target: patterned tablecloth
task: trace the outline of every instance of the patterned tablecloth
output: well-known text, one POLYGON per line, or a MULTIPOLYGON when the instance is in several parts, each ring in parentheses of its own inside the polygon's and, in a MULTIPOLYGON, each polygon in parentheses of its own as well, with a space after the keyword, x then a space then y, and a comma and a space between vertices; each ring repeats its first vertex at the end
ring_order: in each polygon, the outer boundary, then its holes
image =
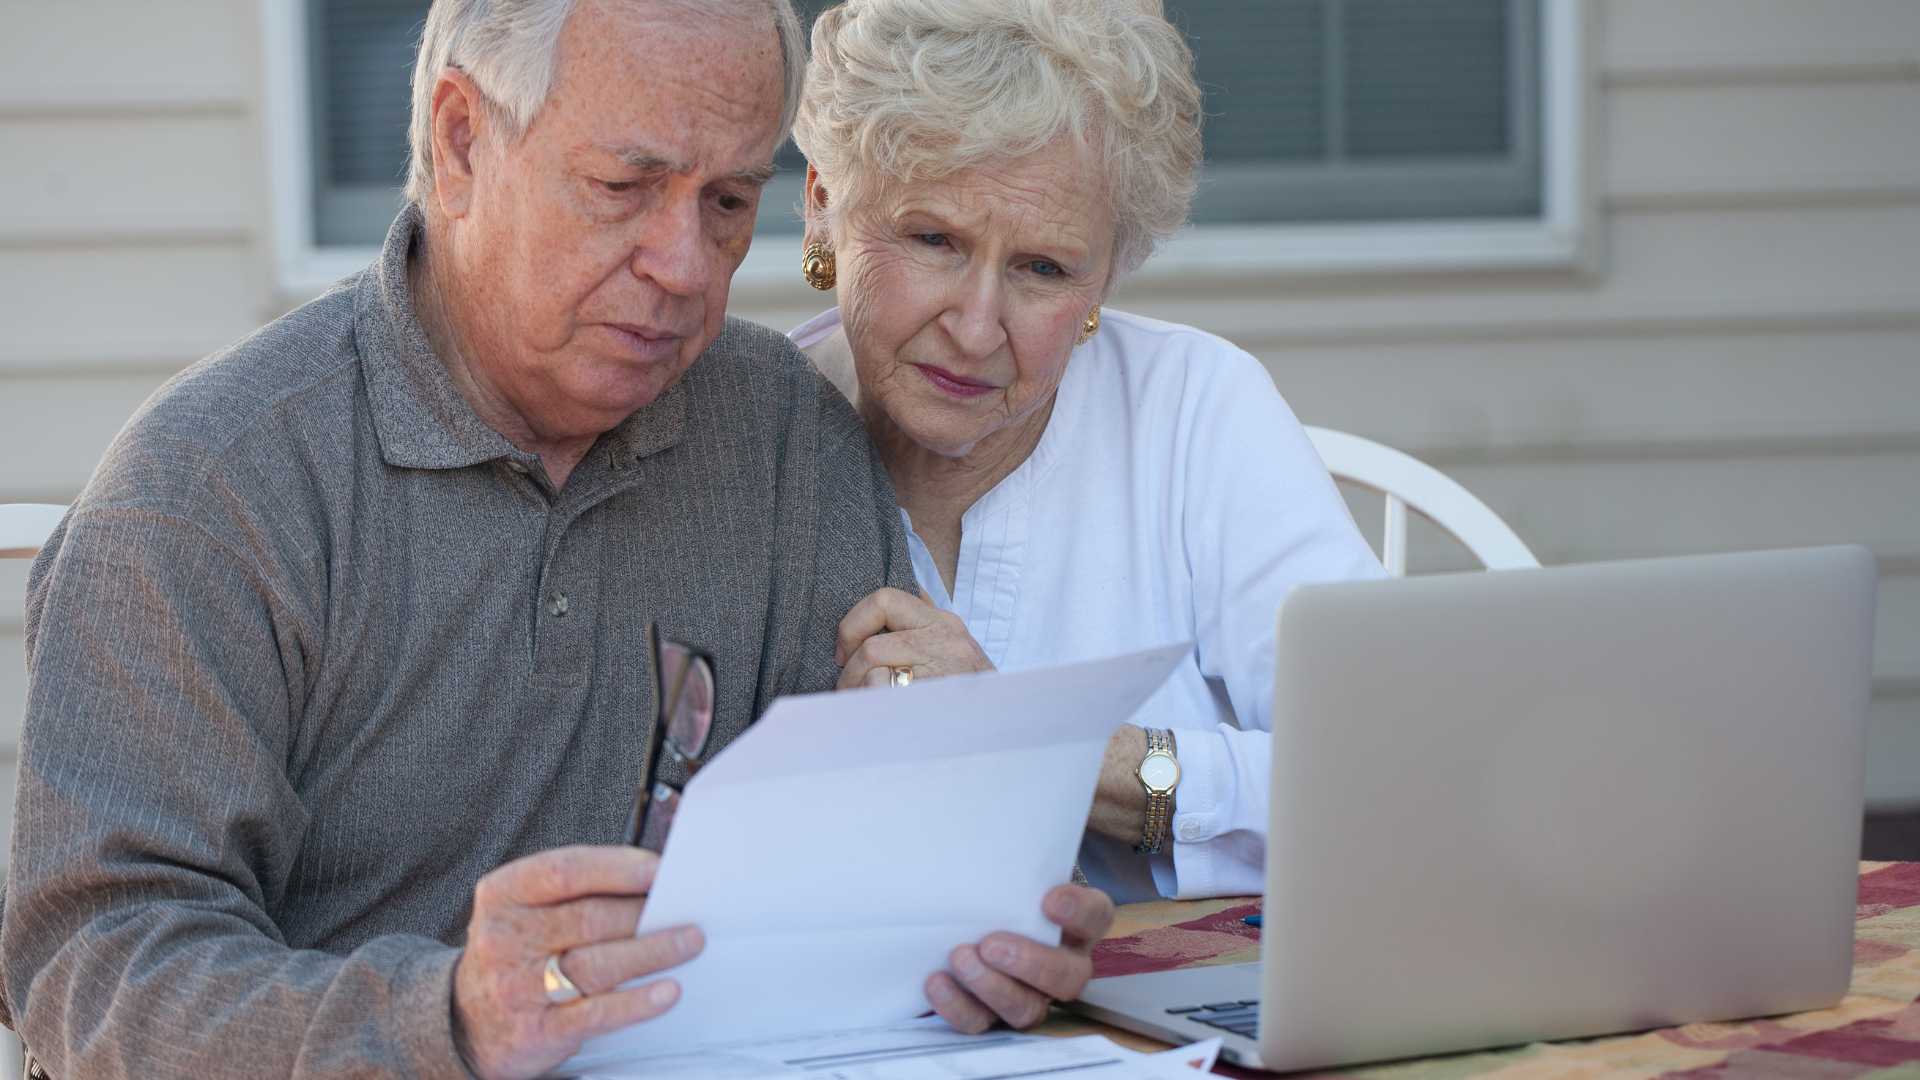
MULTIPOLYGON (((1920 1078, 1920 863, 1863 863, 1858 898, 1854 977, 1848 995, 1833 1009, 1748 1022, 1696 1024, 1639 1034, 1456 1055, 1345 1070, 1340 1075, 1399 1080, 1455 1080, 1462 1077, 1542 1078, 1763 1076, 1836 1080, 1897 1075, 1920 1078)), ((1258 960, 1258 932, 1240 920, 1260 910, 1258 898, 1193 902, 1162 902, 1121 907, 1113 933, 1095 949, 1095 971, 1102 976, 1258 960)), ((1223 1065, 1216 1071, 1233 1076, 1260 1076, 1223 1065)))

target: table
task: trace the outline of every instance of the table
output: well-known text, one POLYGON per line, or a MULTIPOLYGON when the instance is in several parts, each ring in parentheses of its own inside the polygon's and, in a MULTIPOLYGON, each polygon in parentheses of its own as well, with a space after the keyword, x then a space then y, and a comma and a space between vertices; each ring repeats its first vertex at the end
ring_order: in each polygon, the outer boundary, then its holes
MULTIPOLYGON (((1920 1077, 1920 863, 1862 863, 1858 898, 1854 977, 1847 996, 1833 1009, 1745 1022, 1694 1024, 1644 1033, 1348 1068, 1333 1075, 1398 1080, 1455 1080, 1496 1075, 1505 1080, 1589 1078, 1602 1076, 1694 1078, 1760 1076, 1832 1080, 1890 1076, 1920 1077)), ((1259 897, 1189 902, 1163 901, 1121 907, 1112 933, 1095 948, 1095 971, 1104 976, 1258 960, 1258 932, 1240 919, 1261 909, 1259 897)), ((1044 1033, 1075 1034, 1097 1031, 1139 1048, 1155 1048, 1160 1044, 1080 1019, 1060 1018, 1041 1028, 1044 1033)), ((1222 1064, 1220 1075, 1247 1077, 1264 1075, 1222 1064)))

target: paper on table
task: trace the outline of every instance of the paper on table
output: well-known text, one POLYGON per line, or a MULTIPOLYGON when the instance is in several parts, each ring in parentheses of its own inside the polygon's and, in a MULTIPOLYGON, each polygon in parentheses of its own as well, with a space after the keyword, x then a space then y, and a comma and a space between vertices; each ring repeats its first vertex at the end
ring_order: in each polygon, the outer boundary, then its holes
POLYGON ((1164 1061, 1177 1063, 1190 1070, 1207 1073, 1213 1070, 1224 1042, 1219 1036, 1149 1055, 1157 1061, 1164 1061))
POLYGON ((1000 1031, 978 1036, 960 1035, 938 1022, 921 1021, 882 1028, 832 1032, 784 1039, 746 1039, 694 1053, 658 1054, 632 1059, 617 1071, 600 1073, 594 1080, 625 1076, 655 1080, 988 1080, 1064 1073, 1103 1080, 1190 1080, 1198 1067, 1189 1063, 1201 1044, 1160 1054, 1140 1054, 1097 1035, 1058 1040, 1000 1031))
POLYGON ((672 973, 685 989, 679 1005, 657 1020, 589 1041, 561 1072, 595 1072, 633 1057, 736 1040, 747 1034, 776 1036, 895 1023, 925 1012, 923 980, 944 966, 950 949, 1001 929, 1056 943, 1059 931, 1039 911, 1044 892, 1068 877, 1091 801, 1105 741, 1160 685, 1191 648, 1183 644, 1092 662, 1043 669, 952 677, 913 685, 784 698, 697 774, 685 792, 640 930, 692 923, 706 931, 705 953, 672 973))

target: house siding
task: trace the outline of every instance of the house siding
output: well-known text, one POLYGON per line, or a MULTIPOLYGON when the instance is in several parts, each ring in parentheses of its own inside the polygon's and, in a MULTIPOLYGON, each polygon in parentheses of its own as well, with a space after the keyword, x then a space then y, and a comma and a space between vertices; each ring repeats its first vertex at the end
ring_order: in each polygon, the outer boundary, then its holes
MULTIPOLYGON (((71 501, 112 437, 134 408, 171 373, 245 334, 272 314, 259 119, 257 0, 207 0, 162 4, 117 0, 72 0, 15 13, 0 43, 0 297, 0 501, 71 501)), ((18 735, 25 696, 22 639, 25 561, 0 561, 0 826, 10 835, 18 735)))

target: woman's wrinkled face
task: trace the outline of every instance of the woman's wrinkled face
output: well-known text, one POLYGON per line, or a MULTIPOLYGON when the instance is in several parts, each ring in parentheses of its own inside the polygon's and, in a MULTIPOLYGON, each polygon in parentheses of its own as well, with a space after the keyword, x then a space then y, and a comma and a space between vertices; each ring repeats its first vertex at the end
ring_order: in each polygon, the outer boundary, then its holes
POLYGON ((864 409, 878 408, 897 429, 923 447, 945 457, 963 457, 997 433, 1018 428, 1051 401, 1087 318, 1106 294, 1112 264, 1114 223, 1104 188, 1076 146, 1063 143, 1012 162, 960 172, 942 180, 886 187, 866 205, 845 208, 835 216, 832 241, 838 264, 840 310, 853 355, 864 409))

